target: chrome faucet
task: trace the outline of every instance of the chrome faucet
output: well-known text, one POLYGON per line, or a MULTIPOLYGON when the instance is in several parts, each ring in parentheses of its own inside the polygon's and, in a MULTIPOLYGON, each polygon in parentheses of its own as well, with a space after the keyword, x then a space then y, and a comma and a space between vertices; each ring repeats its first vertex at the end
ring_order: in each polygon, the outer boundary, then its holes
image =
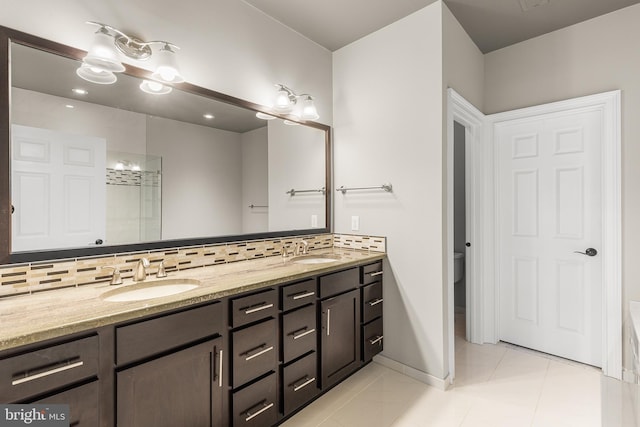
POLYGON ((139 281, 143 281, 146 279, 147 273, 146 269, 150 267, 150 263, 148 259, 143 257, 138 262, 135 270, 134 277, 134 281, 139 282, 139 281))
POLYGON ((308 252, 308 244, 309 243, 304 240, 300 240, 302 241, 296 243, 294 246, 294 255, 297 256, 302 255, 306 255, 308 252))

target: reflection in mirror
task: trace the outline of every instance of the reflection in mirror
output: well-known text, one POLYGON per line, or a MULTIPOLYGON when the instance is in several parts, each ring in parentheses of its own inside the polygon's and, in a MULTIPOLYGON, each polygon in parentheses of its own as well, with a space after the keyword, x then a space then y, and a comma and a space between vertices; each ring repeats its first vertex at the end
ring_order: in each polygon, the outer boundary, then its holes
POLYGON ((143 93, 139 88, 142 79, 119 73, 117 83, 112 85, 91 84, 76 76, 77 61, 12 42, 11 47, 11 197, 15 210, 12 220, 12 252, 127 244, 315 229, 327 229, 327 195, 324 190, 292 193, 288 190, 321 190, 327 185, 326 129, 303 125, 289 126, 280 119, 267 121, 256 118, 255 111, 176 89, 166 96, 143 93))

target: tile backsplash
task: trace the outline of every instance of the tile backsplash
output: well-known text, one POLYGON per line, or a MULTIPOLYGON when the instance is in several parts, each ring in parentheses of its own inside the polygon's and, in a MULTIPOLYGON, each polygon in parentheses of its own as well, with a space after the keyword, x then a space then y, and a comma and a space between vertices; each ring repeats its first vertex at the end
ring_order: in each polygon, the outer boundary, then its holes
POLYGON ((112 270, 106 267, 117 267, 120 271, 123 279, 132 277, 138 260, 143 257, 147 257, 151 263, 150 273, 154 275, 160 261, 164 261, 166 271, 171 272, 227 263, 244 261, 252 259, 281 255, 283 246, 289 246, 298 241, 307 240, 309 250, 337 247, 385 252, 386 241, 384 237, 331 234, 317 234, 319 235, 296 236, 274 239, 244 241, 218 244, 163 249, 161 250, 114 254, 113 255, 49 261, 20 264, 0 265, 0 297, 78 286, 110 281, 112 270))

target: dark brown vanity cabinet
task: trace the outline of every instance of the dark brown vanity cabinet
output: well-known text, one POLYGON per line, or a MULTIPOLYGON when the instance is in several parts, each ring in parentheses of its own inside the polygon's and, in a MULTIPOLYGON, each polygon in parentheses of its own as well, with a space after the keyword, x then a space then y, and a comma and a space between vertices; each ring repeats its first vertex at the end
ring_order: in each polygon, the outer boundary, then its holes
POLYGON ((225 357, 221 333, 224 327, 222 302, 211 304, 186 310, 152 319, 115 327, 116 357, 117 366, 115 376, 116 398, 116 422, 118 427, 149 427, 186 425, 193 426, 221 426, 226 424, 227 414, 223 407, 225 357))
POLYGON ((310 401, 318 394, 317 365, 318 356, 317 351, 317 312, 316 295, 317 279, 311 279, 300 282, 281 286, 282 329, 281 338, 281 362, 281 381, 282 411, 285 417, 310 401))
POLYGON ((370 362, 374 355, 383 350, 383 323, 382 319, 383 311, 383 296, 382 279, 383 275, 382 260, 377 262, 360 267, 361 300, 362 302, 361 318, 362 326, 362 361, 365 363, 370 362))
POLYGON ((271 288, 262 291, 233 298, 229 302, 230 307, 231 343, 231 417, 234 427, 243 426, 268 426, 275 425, 279 419, 278 381, 278 356, 279 352, 278 333, 278 290, 271 288))
POLYGON ((359 272, 357 268, 346 270, 319 277, 320 309, 321 336, 319 341, 321 350, 320 364, 321 380, 321 386, 323 390, 328 388, 340 381, 360 367, 361 363, 361 344, 360 340, 361 328, 361 314, 359 280, 359 272))
POLYGON ((68 404, 70 408, 70 424, 75 426, 98 427, 100 402, 98 384, 99 362, 99 336, 95 335, 55 344, 29 348, 0 358, 0 403, 68 404))

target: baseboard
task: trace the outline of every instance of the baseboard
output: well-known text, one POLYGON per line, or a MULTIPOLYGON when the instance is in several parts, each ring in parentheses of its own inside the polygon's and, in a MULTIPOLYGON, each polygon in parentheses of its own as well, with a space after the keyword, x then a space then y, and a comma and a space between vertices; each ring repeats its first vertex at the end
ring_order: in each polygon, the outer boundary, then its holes
POLYGON ((448 378, 441 379, 419 370, 408 366, 382 355, 379 354, 373 357, 373 361, 388 368, 408 376, 428 385, 444 391, 448 389, 451 384, 448 378))

